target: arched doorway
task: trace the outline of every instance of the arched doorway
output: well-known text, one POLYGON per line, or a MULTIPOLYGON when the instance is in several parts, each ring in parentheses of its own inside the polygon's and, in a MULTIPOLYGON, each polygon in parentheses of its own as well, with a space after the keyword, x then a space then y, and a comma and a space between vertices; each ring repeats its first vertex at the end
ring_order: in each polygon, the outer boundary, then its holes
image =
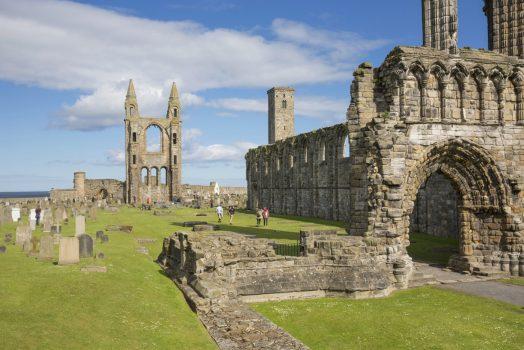
POLYGON ((99 192, 98 193, 98 199, 101 200, 107 199, 109 197, 108 192, 104 187, 102 190, 101 188, 99 192))
POLYGON ((421 261, 441 265, 447 265, 452 256, 459 253, 460 221, 459 209, 461 200, 460 195, 455 188, 451 179, 441 172, 437 171, 429 176, 427 180, 421 185, 418 191, 411 216, 409 229, 410 233, 410 244, 407 250, 409 255, 416 261, 421 261))
POLYGON ((432 188, 429 194, 436 196, 440 190, 433 187, 440 186, 448 191, 447 198, 440 198, 444 210, 437 213, 439 201, 434 198, 429 208, 436 218, 429 219, 429 224, 435 226, 430 231, 434 233, 443 231, 441 227, 446 227, 447 232, 457 226, 458 238, 458 254, 452 255, 448 265, 458 270, 468 270, 481 269, 497 265, 513 249, 517 249, 518 242, 512 238, 513 232, 520 230, 514 225, 510 225, 513 219, 510 211, 511 201, 510 188, 496 162, 484 148, 470 141, 461 139, 445 140, 428 148, 411 167, 404 182, 404 197, 402 207, 404 211, 403 220, 398 222, 399 233, 404 232, 403 239, 408 251, 412 234, 417 235, 411 230, 419 225, 421 221, 414 221, 414 216, 421 215, 416 198, 428 193, 428 183, 432 188), (453 223, 454 217, 453 191, 453 187, 456 197, 457 224, 453 223), (446 224, 440 221, 445 215, 446 224))

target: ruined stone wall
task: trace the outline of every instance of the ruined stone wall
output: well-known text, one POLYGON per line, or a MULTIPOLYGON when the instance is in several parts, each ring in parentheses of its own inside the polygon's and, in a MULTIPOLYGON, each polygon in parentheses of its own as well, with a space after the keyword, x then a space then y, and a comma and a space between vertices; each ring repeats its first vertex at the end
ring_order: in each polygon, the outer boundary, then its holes
POLYGON ((488 31, 489 49, 498 52, 517 57, 524 58, 524 0, 485 0, 484 11, 487 17, 488 23, 488 31))
POLYGON ((405 253, 402 246, 393 249, 378 245, 372 240, 367 240, 360 237, 339 236, 334 232, 301 232, 302 257, 276 256, 271 240, 250 238, 240 234, 227 232, 210 234, 178 232, 164 240, 163 250, 158 259, 178 279, 189 285, 202 297, 214 301, 258 295, 313 292, 318 291, 335 294, 361 296, 386 295, 394 289, 406 287, 412 268, 411 260, 405 253))
POLYGON ((120 200, 122 202, 124 201, 125 187, 125 183, 121 181, 112 179, 86 179, 85 184, 85 196, 87 199, 96 200, 106 199, 112 201, 116 201, 120 200))
POLYGON ((180 194, 180 199, 183 204, 187 206, 200 208, 209 207, 214 207, 220 204, 224 206, 232 205, 238 208, 246 208, 247 196, 247 191, 246 187, 229 187, 231 186, 220 187, 220 193, 217 197, 214 192, 214 183, 208 186, 204 185, 187 185, 183 185, 180 194))
POLYGON ((458 195, 451 182, 445 175, 437 172, 432 174, 420 188, 416 198, 410 222, 410 232, 428 234, 433 236, 458 238, 459 234, 459 230, 458 195))
POLYGON ((334 126, 317 130, 279 141, 274 144, 250 150, 246 156, 246 160, 248 188, 248 206, 252 209, 267 207, 274 213, 280 214, 306 216, 337 220, 349 220, 349 212, 350 161, 348 153, 349 144, 346 144, 346 154, 343 149, 348 137, 348 130, 346 124, 339 124, 334 126))
POLYGON ((370 64, 362 64, 354 73, 347 123, 319 130, 326 138, 316 138, 326 145, 326 160, 307 165, 299 156, 306 149, 313 149, 316 156, 323 155, 322 148, 311 142, 313 133, 300 135, 249 151, 246 156, 249 203, 250 208, 268 205, 278 213, 346 220, 350 234, 377 237, 391 244, 409 244, 409 233, 414 205, 420 187, 434 172, 440 172, 450 180, 459 195, 459 228, 460 256, 455 259, 455 266, 469 270, 486 267, 485 261, 524 260, 523 248, 524 158, 524 61, 501 54, 479 50, 461 49, 455 54, 424 47, 397 47, 388 56, 380 68, 374 70, 370 64), (341 136, 349 133, 351 152, 348 160, 340 160, 341 136), (306 147, 298 140, 306 140, 306 147), (299 189, 306 189, 304 197, 299 189), (302 181, 309 181, 301 188, 302 181))
POLYGON ((76 172, 74 175, 74 189, 52 189, 50 192, 50 197, 52 201, 92 201, 105 199, 110 202, 124 201, 125 189, 125 183, 121 181, 113 179, 86 179, 84 172, 76 172))

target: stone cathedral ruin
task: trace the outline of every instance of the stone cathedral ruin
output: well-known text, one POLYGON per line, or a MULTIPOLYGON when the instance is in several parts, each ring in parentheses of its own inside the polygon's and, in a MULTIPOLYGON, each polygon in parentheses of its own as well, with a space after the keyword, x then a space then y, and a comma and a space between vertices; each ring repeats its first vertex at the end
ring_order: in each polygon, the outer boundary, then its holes
POLYGON ((377 69, 365 62, 356 69, 350 91, 351 99, 345 123, 294 136, 293 89, 276 87, 268 91, 269 144, 249 151, 246 156, 246 171, 248 186, 248 206, 252 209, 268 206, 275 213, 346 221, 348 236, 333 232, 304 230, 300 236, 300 254, 293 256, 276 255, 271 241, 232 233, 206 234, 179 232, 165 239, 159 261, 172 276, 194 306, 204 313, 229 301, 332 295, 368 296, 385 295, 393 290, 407 287, 417 274, 406 248, 410 243, 410 232, 423 229, 430 234, 457 235, 460 251, 450 259, 449 266, 456 270, 479 275, 524 275, 524 0, 485 1, 490 51, 457 47, 457 0, 423 0, 424 47, 395 47, 377 69))

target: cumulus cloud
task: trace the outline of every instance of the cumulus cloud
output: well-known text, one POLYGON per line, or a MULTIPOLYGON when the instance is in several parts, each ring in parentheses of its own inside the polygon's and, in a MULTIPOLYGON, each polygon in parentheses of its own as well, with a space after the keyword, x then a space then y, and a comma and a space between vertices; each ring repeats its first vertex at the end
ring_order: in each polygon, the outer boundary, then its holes
POLYGON ((67 1, 45 0, 0 1, 0 79, 52 89, 78 89, 84 93, 73 103, 65 106, 54 116, 51 124, 56 127, 79 130, 93 130, 121 124, 125 91, 130 76, 136 80, 141 113, 157 115, 165 110, 171 81, 176 81, 185 103, 197 105, 204 103, 197 93, 206 89, 232 87, 266 87, 276 85, 329 82, 349 79, 356 57, 385 43, 381 40, 368 40, 353 33, 321 30, 304 24, 279 18, 270 25, 269 38, 254 33, 220 28, 208 28, 192 21, 163 21, 141 18, 106 9, 67 1))
POLYGON ((121 150, 110 149, 112 150, 106 150, 106 160, 107 164, 120 166, 125 164, 125 152, 121 150))
POLYGON ((253 143, 244 141, 237 141, 230 145, 218 144, 205 145, 201 143, 199 139, 202 134, 201 130, 197 129, 189 129, 182 134, 184 139, 183 158, 184 162, 190 163, 211 162, 233 162, 242 160, 247 150, 257 146, 253 143))

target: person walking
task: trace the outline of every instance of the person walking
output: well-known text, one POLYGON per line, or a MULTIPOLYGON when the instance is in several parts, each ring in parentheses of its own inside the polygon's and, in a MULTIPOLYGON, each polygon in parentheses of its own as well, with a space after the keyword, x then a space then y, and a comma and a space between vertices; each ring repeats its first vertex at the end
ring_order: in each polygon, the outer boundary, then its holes
POLYGON ((41 212, 41 208, 39 207, 37 207, 35 211, 36 225, 38 226, 40 222, 41 212))
POLYGON ((256 212, 256 217, 257 227, 260 226, 261 220, 262 222, 263 214, 263 210, 260 208, 258 208, 256 212))
POLYGON ((223 214, 223 207, 219 204, 216 209, 217 216, 218 218, 218 222, 220 223, 222 222, 223 214))
POLYGON ((232 225, 233 219, 235 213, 235 209, 234 206, 230 206, 228 210, 229 218, 229 224, 232 225))
POLYGON ((266 207, 264 208, 262 213, 264 226, 268 226, 268 223, 270 214, 269 213, 269 209, 266 207))

